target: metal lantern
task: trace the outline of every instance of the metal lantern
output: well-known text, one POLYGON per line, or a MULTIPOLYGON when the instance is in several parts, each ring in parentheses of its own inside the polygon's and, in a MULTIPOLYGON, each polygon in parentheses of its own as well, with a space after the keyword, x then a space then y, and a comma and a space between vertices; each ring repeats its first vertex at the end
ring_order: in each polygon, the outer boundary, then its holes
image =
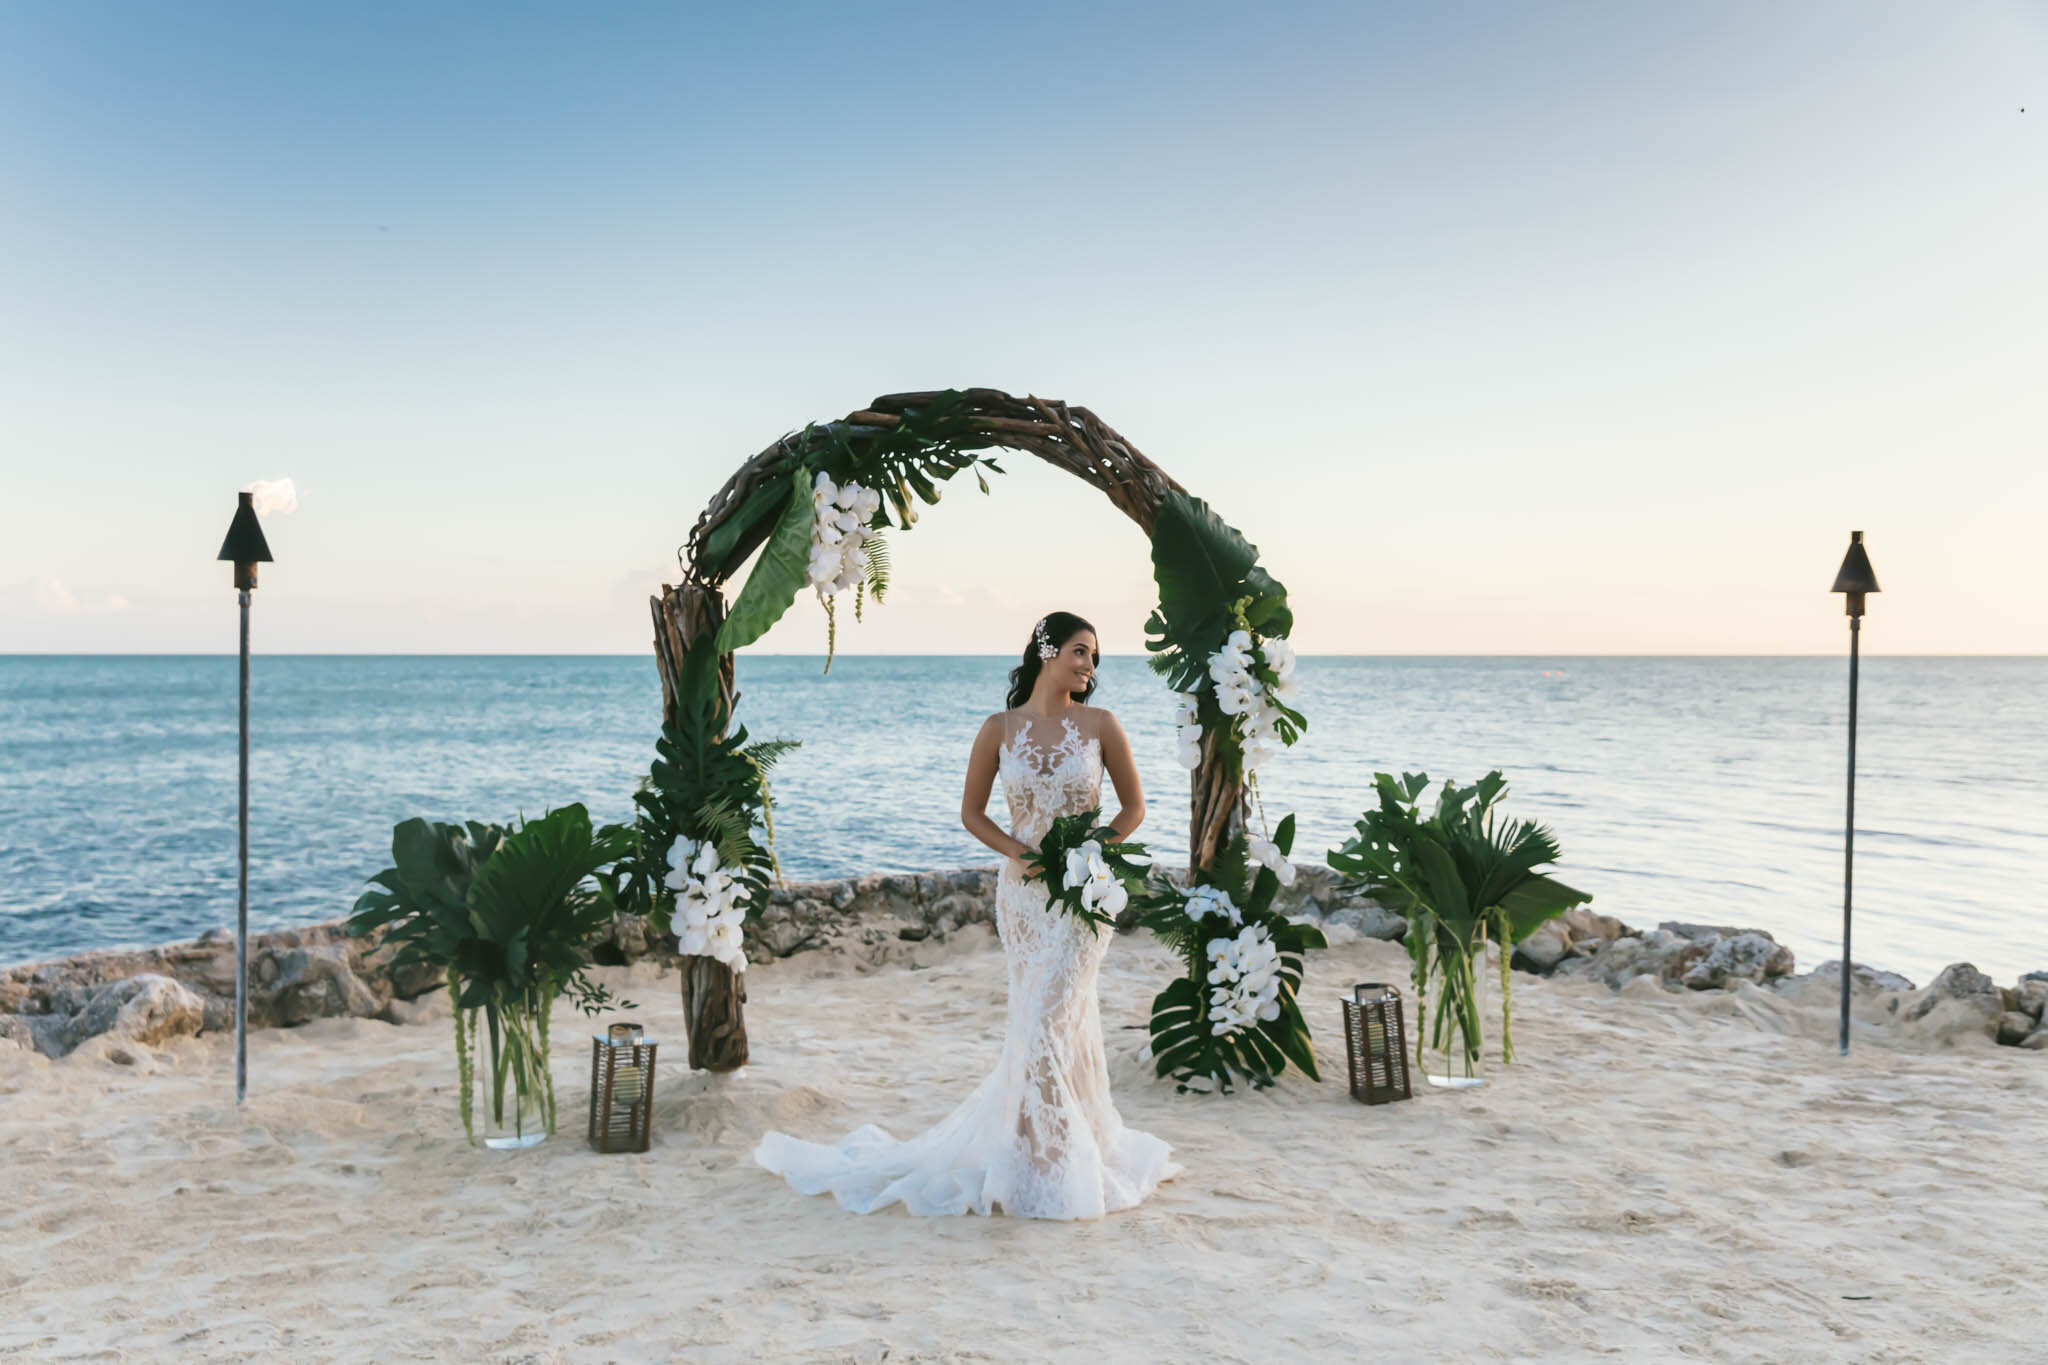
POLYGON ((649 1151, 656 1045, 637 1024, 612 1024, 603 1035, 593 1035, 592 1066, 588 1138, 591 1145, 601 1153, 649 1151))
POLYGON ((238 871, 235 990, 236 1046, 236 1103, 241 1104, 246 1094, 247 1061, 248 811, 250 664, 250 594, 257 585, 257 563, 274 561, 253 506, 253 492, 240 492, 237 508, 217 559, 232 562, 240 609, 238 871))
POLYGON ((1404 1037, 1401 992, 1392 984, 1368 982, 1355 985, 1352 996, 1342 998, 1349 1071, 1350 1092, 1355 1099, 1369 1105, 1412 1098, 1404 1037))

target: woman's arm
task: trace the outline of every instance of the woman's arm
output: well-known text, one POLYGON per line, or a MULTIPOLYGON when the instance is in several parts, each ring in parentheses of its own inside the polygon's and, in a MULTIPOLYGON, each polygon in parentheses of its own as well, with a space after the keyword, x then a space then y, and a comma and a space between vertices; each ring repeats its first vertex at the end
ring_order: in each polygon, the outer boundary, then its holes
POLYGON ((962 826, 978 840, 1014 863, 1019 875, 1030 875, 1020 860, 1032 848, 1002 829, 986 812, 998 767, 998 752, 1001 741, 1002 721, 1000 715, 989 717, 978 732, 970 753, 960 815, 962 826))
POLYGON ((1108 823, 1121 839, 1128 839, 1145 819, 1146 804, 1128 740, 1114 716, 1105 710, 1101 715, 1099 741, 1104 767, 1110 777, 1119 801, 1119 811, 1108 823))

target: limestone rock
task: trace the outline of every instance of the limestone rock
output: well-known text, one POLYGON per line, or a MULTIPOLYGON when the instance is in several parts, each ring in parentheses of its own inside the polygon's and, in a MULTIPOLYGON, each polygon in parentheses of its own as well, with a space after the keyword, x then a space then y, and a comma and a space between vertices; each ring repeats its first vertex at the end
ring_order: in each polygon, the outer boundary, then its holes
POLYGON ((972 895, 957 892, 945 896, 928 907, 925 918, 936 933, 943 935, 951 933, 966 923, 984 921, 989 918, 989 908, 972 895))
POLYGON ((259 1003, 262 1017, 275 1025, 294 1026, 318 1018, 347 1016, 373 1018, 381 1008, 380 1000, 352 971, 346 950, 336 946, 293 947, 263 954, 257 978, 263 983, 260 1002, 252 1002, 252 1020, 257 1016, 259 1003))
POLYGON ((2048 1050, 2048 1026, 2036 1030, 2016 1045, 2024 1049, 2039 1051, 2048 1050))
POLYGON ((1902 1010, 1901 1017, 1908 1021, 1923 1019, 1945 1000, 1959 1000, 1986 1014, 1989 1021, 1995 1025, 1998 1016, 2004 1012, 2001 992, 1989 977, 1968 963, 1956 963, 1947 967, 1902 1010))
POLYGON ((94 995, 84 1010, 71 1019, 63 1037, 66 1050, 73 1049, 90 1036, 109 1035, 146 1045, 156 1045, 170 1038, 199 1033, 205 1010, 201 998, 176 980, 157 974, 142 974, 104 987, 94 995))
POLYGON ((1514 964, 1538 972, 1548 972, 1572 951, 1573 942, 1569 928, 1557 918, 1544 923, 1517 944, 1514 951, 1514 964))
POLYGON ((1373 902, 1368 901, 1332 910, 1326 917, 1326 923, 1346 925, 1362 937, 1386 940, 1399 940, 1406 936, 1408 923, 1405 918, 1373 902))
POLYGON ((1906 1000, 1899 1012, 1900 1020, 1922 1036, 1948 1043, 1973 1034, 1996 1038, 2005 1012, 2001 991, 1990 978, 1970 964, 1960 962, 1945 968, 1928 986, 1906 1000))
POLYGON ((2007 1011, 2001 1015, 1997 1025, 1996 1041, 2007 1046, 2018 1045, 2038 1029, 2033 1017, 2018 1011, 2007 1011))
POLYGON ((1746 930, 1736 926, 1715 926, 1673 921, 1665 921, 1658 926, 1660 931, 1676 935, 1689 941, 1711 943, 1720 939, 1736 936, 1746 932, 1763 932, 1746 930))
MULTIPOLYGON (((1853 966, 1851 977, 1851 993, 1853 997, 1889 991, 1912 992, 1918 989, 1911 980, 1896 973, 1874 969, 1866 964, 1858 963, 1853 966)), ((1840 959, 1830 959, 1822 963, 1811 972, 1799 980, 1826 987, 1839 994, 1841 967, 1840 959)))
POLYGON ((451 1013, 451 997, 449 992, 444 988, 422 994, 412 999, 395 997, 380 1009, 376 1017, 392 1025, 406 1026, 447 1020, 451 1013))
POLYGON ((0 1015, 0 1051, 13 1050, 38 1051, 34 1031, 24 1018, 17 1014, 5 1013, 0 1015))
POLYGON ((1715 939, 1704 953, 1685 970, 1679 979, 1683 985, 1695 990, 1723 988, 1732 978, 1758 983, 1790 974, 1795 964, 1793 952, 1759 931, 1745 931, 1715 939))
POLYGON ((1596 913, 1583 905, 1567 911, 1555 921, 1563 926, 1574 945, 1588 945, 1595 948, 1625 936, 1632 936, 1636 933, 1615 917, 1596 913))
POLYGON ((2043 1019, 2048 1012, 2048 975, 2034 974, 2021 979, 2016 991, 2018 999, 2017 1008, 2037 1020, 2043 1019))

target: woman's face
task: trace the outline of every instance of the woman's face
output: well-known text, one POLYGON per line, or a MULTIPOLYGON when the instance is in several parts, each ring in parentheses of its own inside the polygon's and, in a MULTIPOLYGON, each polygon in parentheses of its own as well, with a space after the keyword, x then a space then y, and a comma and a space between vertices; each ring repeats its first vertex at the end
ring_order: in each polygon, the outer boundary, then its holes
POLYGON ((1062 691, 1073 693, 1083 692, 1087 688, 1096 668, 1098 647, 1094 633, 1084 628, 1078 631, 1061 646, 1057 655, 1044 665, 1044 670, 1062 691))

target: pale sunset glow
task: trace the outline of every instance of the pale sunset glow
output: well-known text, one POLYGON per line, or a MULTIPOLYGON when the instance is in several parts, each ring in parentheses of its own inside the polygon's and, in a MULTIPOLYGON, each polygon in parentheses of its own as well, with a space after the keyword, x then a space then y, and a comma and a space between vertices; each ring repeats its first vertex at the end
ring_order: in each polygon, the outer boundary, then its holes
MULTIPOLYGON (((1294 595, 1302 653, 1834 653, 1843 631, 1828 585, 1851 529, 1863 529, 1884 586, 1867 639, 1874 653, 2048 651, 2048 381, 2048 19, 2038 5, 1287 6, 877 10, 639 5, 529 8, 13 5, 0 14, 0 455, 0 650, 231 651, 213 548, 236 489, 288 472, 306 496, 270 533, 262 631, 268 652, 645 652, 648 597, 709 496, 739 462, 782 433, 899 389, 981 384, 1086 404, 1245 532, 1294 595)), ((1107 652, 1133 653, 1153 595, 1144 539, 1076 481, 1016 455, 988 501, 965 479, 895 549, 893 600, 839 637, 842 653, 1011 652, 1028 620, 1057 605, 1103 622, 1107 652), (1042 527, 1046 558, 1029 566, 987 552, 1015 525, 1042 527)), ((758 649, 822 653, 823 613, 804 599, 758 649)))

